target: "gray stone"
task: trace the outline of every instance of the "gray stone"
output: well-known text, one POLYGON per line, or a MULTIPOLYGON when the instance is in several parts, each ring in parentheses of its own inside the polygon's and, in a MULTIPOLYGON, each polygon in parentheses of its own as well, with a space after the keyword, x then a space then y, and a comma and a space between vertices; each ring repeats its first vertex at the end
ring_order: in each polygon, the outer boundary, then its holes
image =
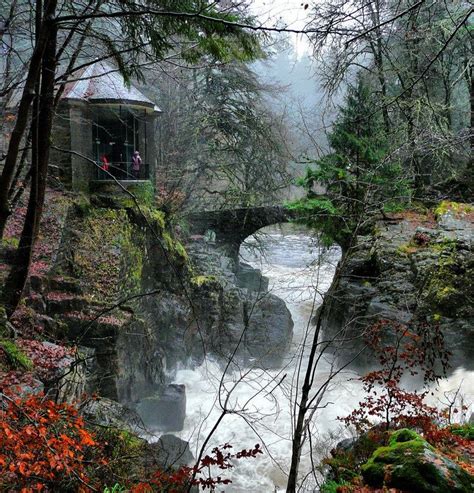
POLYGON ((147 428, 165 431, 180 431, 183 429, 186 410, 186 397, 184 385, 170 384, 165 388, 161 394, 147 397, 139 401, 137 407, 137 411, 147 428))
POLYGON ((267 294, 262 299, 249 301, 247 304, 247 328, 245 334, 244 343, 250 355, 255 358, 266 367, 279 366, 283 357, 287 352, 292 339, 293 331, 293 321, 291 315, 284 301, 272 294, 267 294))
POLYGON ((357 442, 359 440, 356 438, 346 438, 337 443, 336 447, 335 448, 337 454, 337 451, 342 451, 346 452, 351 450, 357 442))
MULTIPOLYGON (((369 238, 360 236, 356 247, 347 253, 341 262, 339 273, 327 296, 328 304, 324 313, 323 328, 326 337, 330 338, 341 333, 340 342, 334 344, 342 361, 346 361, 362 349, 364 342, 362 335, 372 324, 383 318, 402 323, 409 323, 413 320, 439 325, 444 337, 446 349, 452 353, 450 362, 454 368, 459 364, 471 370, 474 359, 474 311, 470 302, 471 298, 474 260, 473 251, 474 228, 470 220, 448 214, 441 219, 439 224, 420 227, 408 221, 392 223, 382 222, 377 225, 377 233, 369 238), (413 245, 413 239, 416 232, 428 235, 432 240, 426 245, 413 245)), ((385 336, 388 341, 393 334, 387 329, 385 336)), ((366 362, 370 363, 371 355, 367 351, 366 362)))
POLYGON ((240 261, 238 269, 237 276, 238 285, 251 291, 259 293, 263 293, 268 291, 268 279, 262 275, 260 270, 256 269, 245 263, 241 262, 240 261))
POLYGON ((113 400, 105 398, 98 398, 87 401, 81 405, 80 410, 81 414, 90 422, 97 425, 117 428, 133 432, 137 432, 144 431, 144 427, 140 417, 136 412, 125 406, 113 400))
POLYGON ((157 442, 146 445, 146 465, 151 467, 155 466, 166 470, 172 468, 178 468, 184 465, 191 465, 194 461, 194 457, 189 448, 189 443, 171 434, 167 434, 161 436, 157 442))
POLYGON ((387 304, 376 299, 373 299, 369 304, 366 312, 368 316, 374 316, 376 315, 382 318, 400 322, 407 323, 411 320, 412 316, 409 312, 399 310, 387 304))

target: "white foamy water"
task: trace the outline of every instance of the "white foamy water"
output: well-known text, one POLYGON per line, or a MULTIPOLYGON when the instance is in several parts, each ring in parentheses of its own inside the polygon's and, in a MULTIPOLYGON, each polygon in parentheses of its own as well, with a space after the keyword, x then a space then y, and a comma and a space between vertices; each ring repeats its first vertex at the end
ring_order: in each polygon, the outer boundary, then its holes
MULTIPOLYGON (((281 368, 268 370, 260 368, 257 361, 253 367, 228 370, 223 376, 223 365, 211 360, 194 369, 182 369, 177 372, 174 382, 186 385, 187 413, 184 430, 176 435, 189 442, 195 456, 222 413, 222 403, 231 412, 223 418, 206 447, 206 454, 215 446, 230 442, 236 451, 260 443, 266 452, 255 459, 237 460, 233 469, 217 473, 232 480, 232 484, 217 489, 231 493, 244 493, 248 492, 271 493, 285 490, 291 454, 291 440, 295 409, 295 403, 298 399, 298 381, 303 381, 307 360, 307 352, 301 349, 311 345, 312 328, 310 321, 321 301, 321 296, 330 286, 340 254, 339 249, 322 250, 306 231, 294 225, 284 225, 281 229, 277 227, 265 228, 266 235, 263 239, 264 254, 251 248, 242 248, 242 257, 248 263, 261 270, 269 279, 271 292, 285 300, 294 320, 294 333, 292 346, 281 368), (301 377, 297 376, 301 366, 301 377)), ((345 371, 332 382, 312 419, 311 436, 314 457, 310 457, 308 442, 302 454, 299 478, 306 478, 302 492, 317 491, 317 483, 311 472, 314 464, 344 437, 337 417, 349 414, 362 398, 361 387, 356 375, 345 371)), ((463 388, 473 388, 474 372, 465 372, 460 369, 449 379, 441 383, 441 388, 432 399, 438 400, 463 380, 463 388)), ((331 370, 331 362, 322 358, 318 366, 313 388, 317 388, 324 383, 331 370)), ((248 239, 249 245, 256 244, 256 239, 248 239)), ((474 394, 465 398, 472 401, 474 394)))

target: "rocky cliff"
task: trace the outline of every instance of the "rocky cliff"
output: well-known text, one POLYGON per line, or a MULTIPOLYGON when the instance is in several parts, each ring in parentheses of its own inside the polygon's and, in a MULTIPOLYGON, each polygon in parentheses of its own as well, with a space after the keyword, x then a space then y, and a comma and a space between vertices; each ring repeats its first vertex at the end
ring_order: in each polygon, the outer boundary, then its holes
POLYGON ((173 371, 178 364, 199 364, 207 353, 225 361, 230 357, 241 359, 257 358, 266 366, 275 365, 287 349, 292 337, 292 320, 284 302, 267 292, 267 281, 256 271, 239 265, 211 242, 201 237, 188 239, 186 249, 176 237, 173 226, 164 214, 142 202, 139 208, 122 197, 116 200, 105 194, 93 196, 91 200, 80 197, 67 197, 53 194, 47 205, 45 225, 54 223, 54 234, 38 242, 40 250, 48 246, 47 256, 34 266, 25 299, 13 320, 18 336, 32 341, 46 338, 79 348, 70 358, 69 365, 81 369, 81 378, 76 383, 76 394, 86 391, 123 404, 137 412, 147 427, 178 431, 184 423, 186 400, 184 386, 172 385, 173 371))
POLYGON ((342 349, 343 358, 347 359, 364 345, 362 333, 377 320, 386 319, 407 324, 416 323, 439 325, 447 347, 452 353, 451 362, 453 366, 462 365, 472 370, 474 359, 474 312, 473 308, 474 256, 473 252, 474 230, 474 209, 471 205, 448 202, 443 202, 432 210, 395 214, 384 220, 378 221, 370 235, 358 237, 356 245, 346 254, 339 267, 336 279, 328 295, 328 307, 324 316, 324 328, 328 336, 347 340, 342 349))

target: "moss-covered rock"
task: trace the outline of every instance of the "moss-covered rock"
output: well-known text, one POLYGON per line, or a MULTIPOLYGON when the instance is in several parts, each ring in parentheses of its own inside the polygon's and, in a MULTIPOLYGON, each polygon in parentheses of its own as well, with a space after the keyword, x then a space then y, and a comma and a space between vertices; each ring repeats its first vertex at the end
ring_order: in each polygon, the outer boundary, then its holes
POLYGON ((13 340, 9 339, 0 339, 0 348, 4 353, 8 361, 12 368, 17 369, 21 369, 30 370, 33 368, 33 364, 30 358, 17 346, 13 340))
POLYGON ((193 286, 200 287, 218 283, 218 278, 214 275, 207 275, 209 276, 201 275, 196 275, 191 278, 191 283, 193 286))
POLYGON ((362 465, 362 474, 368 485, 375 487, 387 486, 400 489, 407 492, 420 493, 470 493, 474 488, 474 477, 470 475, 451 460, 444 456, 416 433, 410 430, 403 429, 393 433, 387 446, 378 448, 366 464, 362 465))
POLYGON ((425 281, 422 291, 422 298, 425 307, 431 311, 447 317, 454 317, 463 315, 463 309, 469 305, 468 301, 468 297, 471 290, 472 276, 474 275, 472 260, 463 252, 458 244, 452 240, 448 240, 437 243, 430 248, 436 253, 437 260, 433 262, 432 267, 426 270, 425 281))
POLYGON ((455 215, 462 215, 469 214, 474 212, 474 205, 470 204, 444 200, 438 204, 438 205, 434 210, 435 215, 438 217, 446 214, 451 213, 455 215))
POLYGON ((140 291, 143 263, 143 254, 144 234, 139 228, 130 222, 126 211, 101 208, 93 208, 88 211, 87 216, 78 218, 76 228, 81 234, 75 236, 72 257, 73 274, 79 278, 83 284, 87 286, 91 295, 103 301, 115 300, 120 295, 134 294, 140 291))

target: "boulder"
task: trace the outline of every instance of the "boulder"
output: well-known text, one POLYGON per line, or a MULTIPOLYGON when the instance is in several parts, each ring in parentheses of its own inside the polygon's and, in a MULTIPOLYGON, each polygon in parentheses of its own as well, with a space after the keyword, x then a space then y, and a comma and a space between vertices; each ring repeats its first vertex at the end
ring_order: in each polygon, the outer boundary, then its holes
POLYGON ((352 450, 357 443, 357 438, 346 438, 337 443, 337 444, 335 448, 335 453, 342 452, 347 452, 352 450))
POLYGON ((134 411, 119 403, 110 399, 104 398, 98 398, 85 402, 80 408, 81 413, 85 419, 93 424, 101 426, 112 427, 133 432, 143 431, 144 427, 139 415, 134 411))
POLYGON ((377 449, 367 463, 362 466, 362 474, 367 484, 377 488, 386 487, 399 489, 403 491, 415 493, 469 493, 474 491, 474 477, 461 468, 458 464, 443 455, 414 432, 405 428, 392 434, 389 445, 377 449))
POLYGON ((157 442, 146 445, 146 452, 145 461, 148 468, 158 467, 163 469, 178 468, 184 465, 189 465, 193 463, 194 457, 189 448, 189 443, 171 434, 168 434, 161 436, 157 442))
MULTIPOLYGON (((370 235, 357 237, 357 244, 346 253, 339 266, 338 273, 326 297, 327 302, 322 321, 322 327, 326 338, 335 338, 334 348, 343 364, 364 348, 365 342, 363 335, 367 328, 383 318, 405 324, 427 324, 439 326, 444 338, 446 349, 452 353, 450 363, 453 368, 461 365, 470 370, 474 361, 474 312, 470 296, 474 271, 474 231, 472 223, 467 216, 442 216, 436 224, 429 215, 420 214, 414 218, 378 222, 370 235)), ((370 351, 366 351, 356 362, 361 366, 370 365, 374 359, 370 351)), ((388 326, 383 335, 387 342, 393 339, 394 333, 388 326)))
POLYGON ((246 331, 244 341, 245 347, 250 355, 258 360, 262 364, 267 367, 277 367, 282 363, 282 358, 286 355, 292 340, 293 330, 293 322, 291 314, 283 300, 272 294, 266 294, 262 297, 246 302, 246 331))
POLYGON ((137 406, 137 411, 147 428, 157 429, 164 431, 180 431, 183 429, 186 410, 186 402, 185 385, 170 384, 158 395, 153 395, 140 400, 137 406))
POLYGON ((269 283, 268 278, 262 275, 261 271, 241 261, 238 266, 237 277, 238 286, 244 288, 254 292, 260 293, 264 293, 268 291, 268 287, 269 283))

